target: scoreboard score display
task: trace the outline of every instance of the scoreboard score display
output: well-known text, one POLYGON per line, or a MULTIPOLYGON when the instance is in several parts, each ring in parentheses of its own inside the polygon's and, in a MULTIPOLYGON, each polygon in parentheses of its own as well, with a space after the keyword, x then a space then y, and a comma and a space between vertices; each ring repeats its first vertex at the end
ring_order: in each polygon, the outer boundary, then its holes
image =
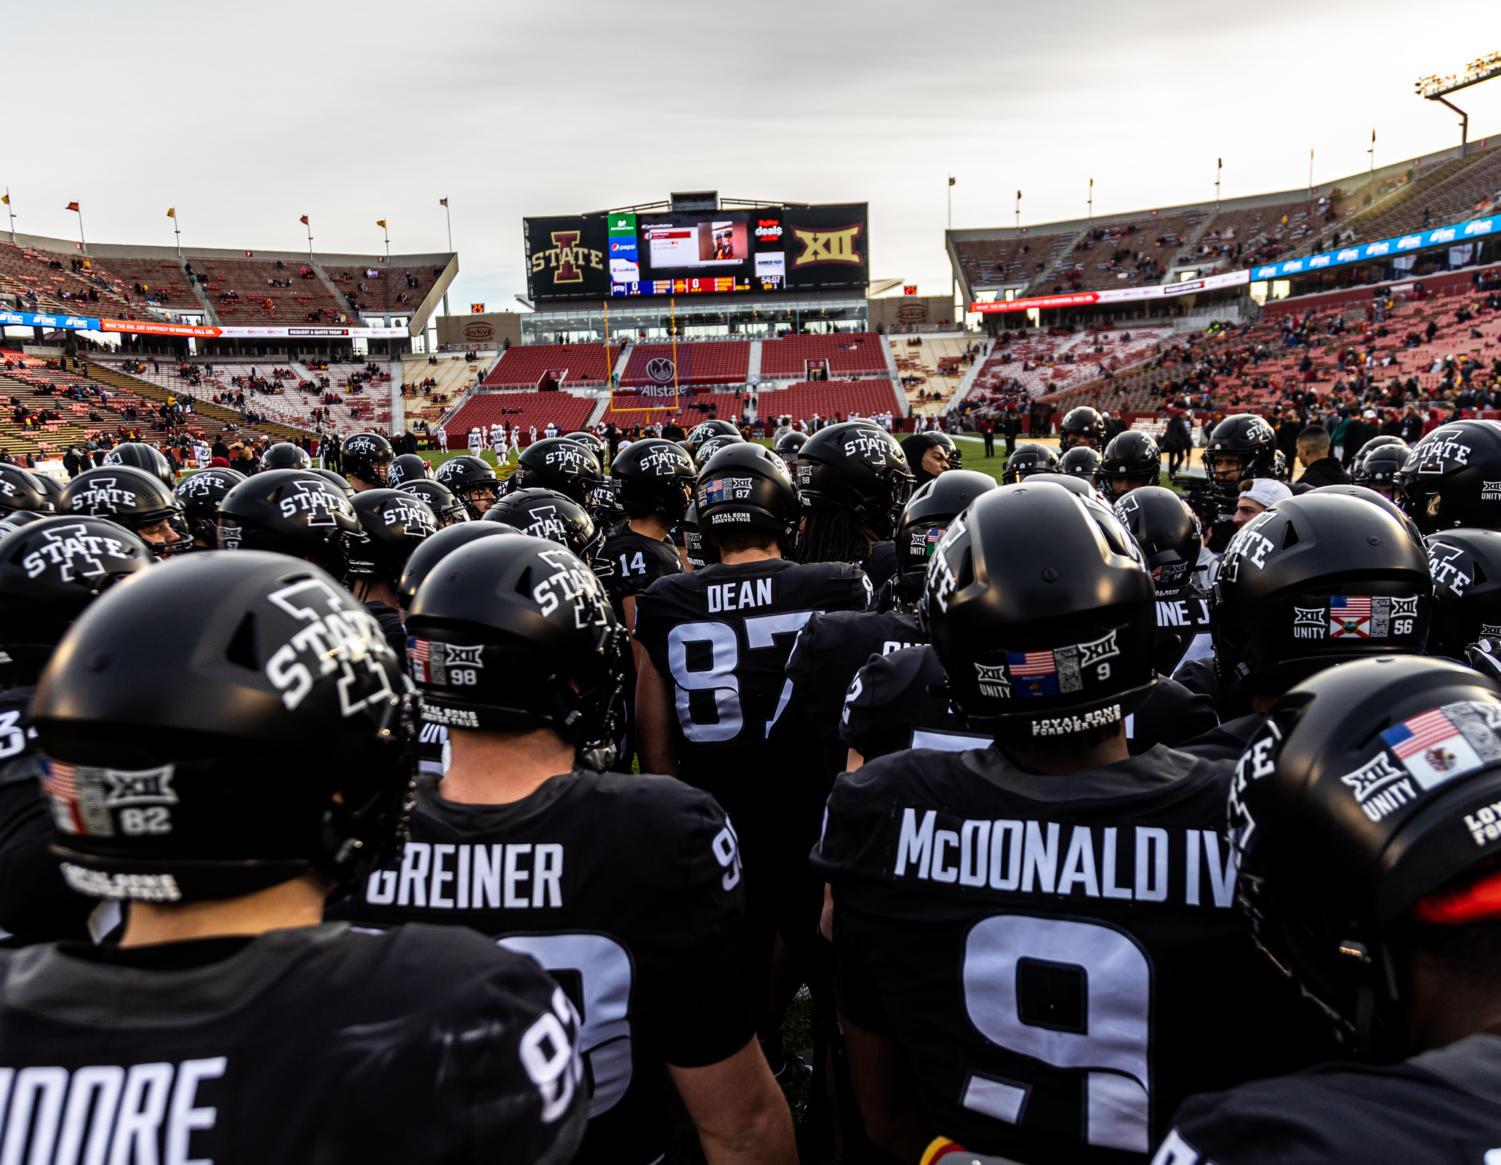
POLYGON ((693 295, 740 295, 863 288, 868 284, 868 219, 866 203, 649 213, 622 212, 566 217, 527 218, 524 223, 529 296, 533 301, 614 297, 659 297, 693 295))

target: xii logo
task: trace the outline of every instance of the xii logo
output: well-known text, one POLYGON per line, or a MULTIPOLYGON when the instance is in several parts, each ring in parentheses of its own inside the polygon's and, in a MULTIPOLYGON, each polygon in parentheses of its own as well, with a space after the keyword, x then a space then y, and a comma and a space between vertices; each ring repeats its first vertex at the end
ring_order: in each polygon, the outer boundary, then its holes
POLYGON ((792 231, 793 235, 804 248, 793 262, 793 267, 797 268, 818 263, 845 263, 859 265, 864 261, 855 244, 863 227, 857 224, 836 230, 820 231, 797 228, 792 231))

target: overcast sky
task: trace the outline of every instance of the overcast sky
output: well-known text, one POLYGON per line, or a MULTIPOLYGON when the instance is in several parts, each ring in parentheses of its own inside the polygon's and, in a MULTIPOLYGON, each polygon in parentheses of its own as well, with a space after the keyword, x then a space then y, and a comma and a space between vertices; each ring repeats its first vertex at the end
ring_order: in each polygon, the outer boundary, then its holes
MULTIPOLYGON (((870 202, 872 273, 946 292, 950 275, 942 248, 947 174, 955 173, 955 226, 1010 226, 1018 187, 1026 223, 1083 215, 1088 177, 1094 176, 1097 214, 1212 198, 1216 155, 1225 157, 1224 197, 1303 186, 1313 146, 1316 182, 1366 169, 1371 128, 1377 128, 1377 165, 1458 143, 1457 118, 1411 92, 1418 75, 1449 72, 1501 45, 1497 0, 1260 1, 1226 6, 1195 0, 1078 0, 1022 5, 1003 0, 766 0, 729 4, 679 0, 399 1, 264 0, 254 5, 76 1, 52 12, 0 18, 5 42, 0 186, 10 187, 20 231, 73 238, 78 220, 62 208, 79 199, 91 241, 171 244, 167 206, 177 207, 186 244, 271 249, 305 246, 299 214, 310 213, 318 250, 380 252, 379 217, 390 220, 393 253, 445 249, 442 196, 450 197, 461 270, 453 303, 510 307, 524 288, 520 218, 657 201, 672 190, 715 189, 734 198, 870 202)), ((1501 79, 1456 98, 1472 112, 1472 141, 1501 131, 1501 79)))

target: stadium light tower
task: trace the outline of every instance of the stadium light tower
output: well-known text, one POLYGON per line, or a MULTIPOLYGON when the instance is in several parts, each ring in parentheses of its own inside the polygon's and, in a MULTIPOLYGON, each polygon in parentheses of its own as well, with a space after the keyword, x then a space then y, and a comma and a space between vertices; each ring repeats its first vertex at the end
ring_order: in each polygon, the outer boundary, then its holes
POLYGON ((1447 99, 1447 95, 1477 85, 1501 75, 1501 52, 1492 52, 1471 62, 1460 72, 1443 76, 1431 75, 1420 78, 1415 84, 1415 92, 1427 100, 1437 101, 1461 116, 1461 157, 1467 153, 1469 114, 1447 99))

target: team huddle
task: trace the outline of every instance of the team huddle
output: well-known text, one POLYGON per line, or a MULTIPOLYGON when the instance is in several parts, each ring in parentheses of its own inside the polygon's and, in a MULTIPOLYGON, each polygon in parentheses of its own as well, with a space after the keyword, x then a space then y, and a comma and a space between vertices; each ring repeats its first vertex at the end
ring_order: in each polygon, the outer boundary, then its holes
POLYGON ((505 481, 474 454, 430 464, 370 432, 343 441, 336 474, 290 444, 272 446, 253 475, 215 467, 182 479, 150 445, 124 444, 65 484, 0 463, 0 1164, 166 1162, 797 1162, 1491 1162, 1501 1146, 1501 424, 1456 419, 1413 444, 1379 437, 1355 456, 1352 484, 1293 482, 1267 422, 1239 413, 1209 434, 1203 478, 1164 487, 1156 442, 1082 408, 1063 418, 1061 450, 1022 444, 995 482, 940 431, 898 439, 870 420, 778 433, 768 449, 722 421, 610 450, 588 432, 532 440, 505 481), (812 1036, 790 1031, 800 997, 812 1036))

